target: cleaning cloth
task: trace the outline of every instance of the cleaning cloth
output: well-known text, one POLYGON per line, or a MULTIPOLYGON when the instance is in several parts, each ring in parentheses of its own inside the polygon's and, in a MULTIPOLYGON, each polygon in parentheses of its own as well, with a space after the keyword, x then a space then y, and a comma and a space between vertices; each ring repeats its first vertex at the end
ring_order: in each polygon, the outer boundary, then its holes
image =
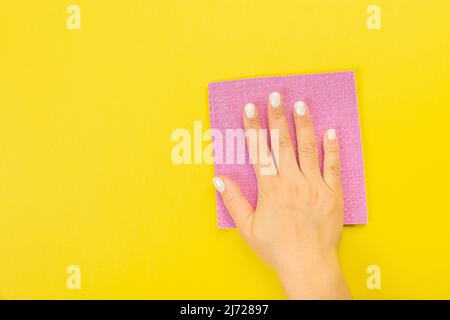
MULTIPOLYGON (((295 129, 293 119, 293 104, 299 100, 305 101, 312 116, 318 145, 319 158, 321 166, 323 160, 322 141, 324 132, 328 129, 335 128, 340 146, 341 170, 344 198, 344 224, 365 224, 367 220, 365 184, 360 130, 354 71, 341 72, 257 78, 209 83, 210 124, 212 128, 221 131, 225 140, 227 129, 243 129, 242 111, 245 104, 251 102, 256 105, 262 127, 267 129, 267 102, 270 92, 279 92, 282 96, 294 146, 296 147, 295 138, 295 129)), ((216 154, 214 167, 216 176, 225 175, 233 179, 240 187, 243 193, 254 207, 256 205, 257 197, 257 181, 251 164, 247 161, 243 164, 236 161, 229 163, 225 161, 226 143, 213 138, 213 147, 216 154), (217 157, 217 152, 224 152, 221 157, 217 157)), ((226 209, 219 194, 217 194, 218 227, 223 228, 233 228, 235 224, 226 209)), ((248 159, 248 149, 237 148, 233 152, 246 154, 236 154, 234 159, 243 158, 248 159)))

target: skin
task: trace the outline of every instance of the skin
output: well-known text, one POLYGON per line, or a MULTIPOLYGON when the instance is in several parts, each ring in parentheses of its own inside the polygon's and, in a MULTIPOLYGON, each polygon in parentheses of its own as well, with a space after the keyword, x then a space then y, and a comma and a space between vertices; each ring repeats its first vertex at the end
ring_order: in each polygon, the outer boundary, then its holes
MULTIPOLYGON (((297 159, 290 136, 282 100, 277 107, 272 106, 268 98, 268 121, 270 130, 277 129, 279 134, 279 157, 276 161, 278 169, 273 175, 262 174, 262 165, 257 162, 253 165, 258 182, 258 200, 256 208, 252 207, 239 188, 231 179, 225 176, 218 177, 223 183, 221 194, 224 203, 233 218, 241 235, 260 257, 276 271, 288 298, 293 299, 351 299, 350 292, 340 267, 337 251, 343 226, 343 198, 340 174, 339 146, 333 130, 328 130, 323 137, 324 162, 322 174, 320 169, 317 152, 317 146, 311 117, 307 105, 305 115, 298 115, 294 110, 294 117, 298 152, 297 159)), ((243 121, 245 129, 260 129, 260 122, 256 110, 255 115, 249 119, 243 111, 243 121)), ((252 161, 261 152, 271 153, 264 140, 259 140, 255 147, 259 150, 251 150, 249 140, 247 143, 252 161)))

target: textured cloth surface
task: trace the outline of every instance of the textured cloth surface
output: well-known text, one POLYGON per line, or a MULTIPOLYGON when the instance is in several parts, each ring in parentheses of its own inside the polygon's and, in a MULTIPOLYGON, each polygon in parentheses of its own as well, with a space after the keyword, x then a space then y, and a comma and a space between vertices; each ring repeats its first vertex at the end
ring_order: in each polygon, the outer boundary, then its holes
MULTIPOLYGON (((223 133, 224 141, 226 129, 235 129, 242 128, 242 110, 244 105, 249 102, 253 102, 257 107, 262 127, 267 129, 267 101, 270 93, 276 91, 282 95, 291 132, 292 141, 295 147, 295 135, 292 111, 294 103, 300 99, 307 103, 314 122, 314 127, 319 148, 319 157, 321 165, 323 160, 322 141, 323 133, 330 128, 336 129, 340 145, 341 159, 341 169, 344 197, 344 204, 345 224, 363 224, 367 223, 366 200, 363 162, 359 121, 354 72, 343 72, 260 78, 209 83, 209 96, 211 128, 218 129, 223 133)), ((248 160, 243 164, 227 164, 223 161, 218 162, 216 157, 215 162, 215 175, 227 175, 236 182, 252 205, 256 206, 257 196, 257 185, 256 178, 251 165, 248 160)), ((218 224, 220 228, 233 228, 235 224, 224 206, 219 193, 217 196, 218 224)), ((213 144, 215 149, 221 146, 216 140, 213 144)), ((227 150, 223 149, 224 160, 227 150)), ((225 148, 226 144, 223 140, 222 147, 225 148)), ((247 149, 244 156, 248 159, 247 149)), ((235 152, 243 152, 236 148, 235 152)))

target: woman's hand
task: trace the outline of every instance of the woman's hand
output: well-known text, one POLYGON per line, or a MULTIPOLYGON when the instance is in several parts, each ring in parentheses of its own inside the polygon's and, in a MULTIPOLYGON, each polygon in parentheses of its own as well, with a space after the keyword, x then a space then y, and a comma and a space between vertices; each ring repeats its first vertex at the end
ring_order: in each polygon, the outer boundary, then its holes
MULTIPOLYGON (((278 150, 269 150, 265 139, 258 139, 257 144, 251 142, 247 136, 247 144, 258 182, 258 200, 256 208, 253 208, 233 181, 225 176, 215 177, 213 181, 215 187, 220 192, 227 209, 232 216, 241 235, 262 259, 276 270, 288 297, 294 299, 340 299, 351 298, 346 282, 340 269, 337 252, 343 225, 343 198, 340 174, 339 148, 335 130, 329 129, 323 136, 324 161, 322 174, 319 165, 316 140, 314 135, 312 119, 305 103, 301 101, 296 102, 294 106, 298 160, 295 154, 280 93, 270 93, 268 104, 268 115, 272 146, 279 146, 278 150), (259 160, 263 154, 275 160, 276 168, 272 175, 259 160), (273 140, 278 136, 278 141, 273 140)), ((246 130, 260 130, 260 125, 256 107, 250 103, 244 107, 243 122, 246 130)))

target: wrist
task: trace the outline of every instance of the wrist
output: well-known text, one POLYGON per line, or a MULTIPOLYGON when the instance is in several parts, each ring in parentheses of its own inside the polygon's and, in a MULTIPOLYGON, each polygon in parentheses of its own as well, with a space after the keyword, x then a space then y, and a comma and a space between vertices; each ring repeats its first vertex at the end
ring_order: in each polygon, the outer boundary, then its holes
POLYGON ((325 254, 299 257, 291 257, 275 268, 285 291, 289 299, 350 299, 351 297, 348 287, 340 267, 339 260, 336 252, 332 251, 325 254))

